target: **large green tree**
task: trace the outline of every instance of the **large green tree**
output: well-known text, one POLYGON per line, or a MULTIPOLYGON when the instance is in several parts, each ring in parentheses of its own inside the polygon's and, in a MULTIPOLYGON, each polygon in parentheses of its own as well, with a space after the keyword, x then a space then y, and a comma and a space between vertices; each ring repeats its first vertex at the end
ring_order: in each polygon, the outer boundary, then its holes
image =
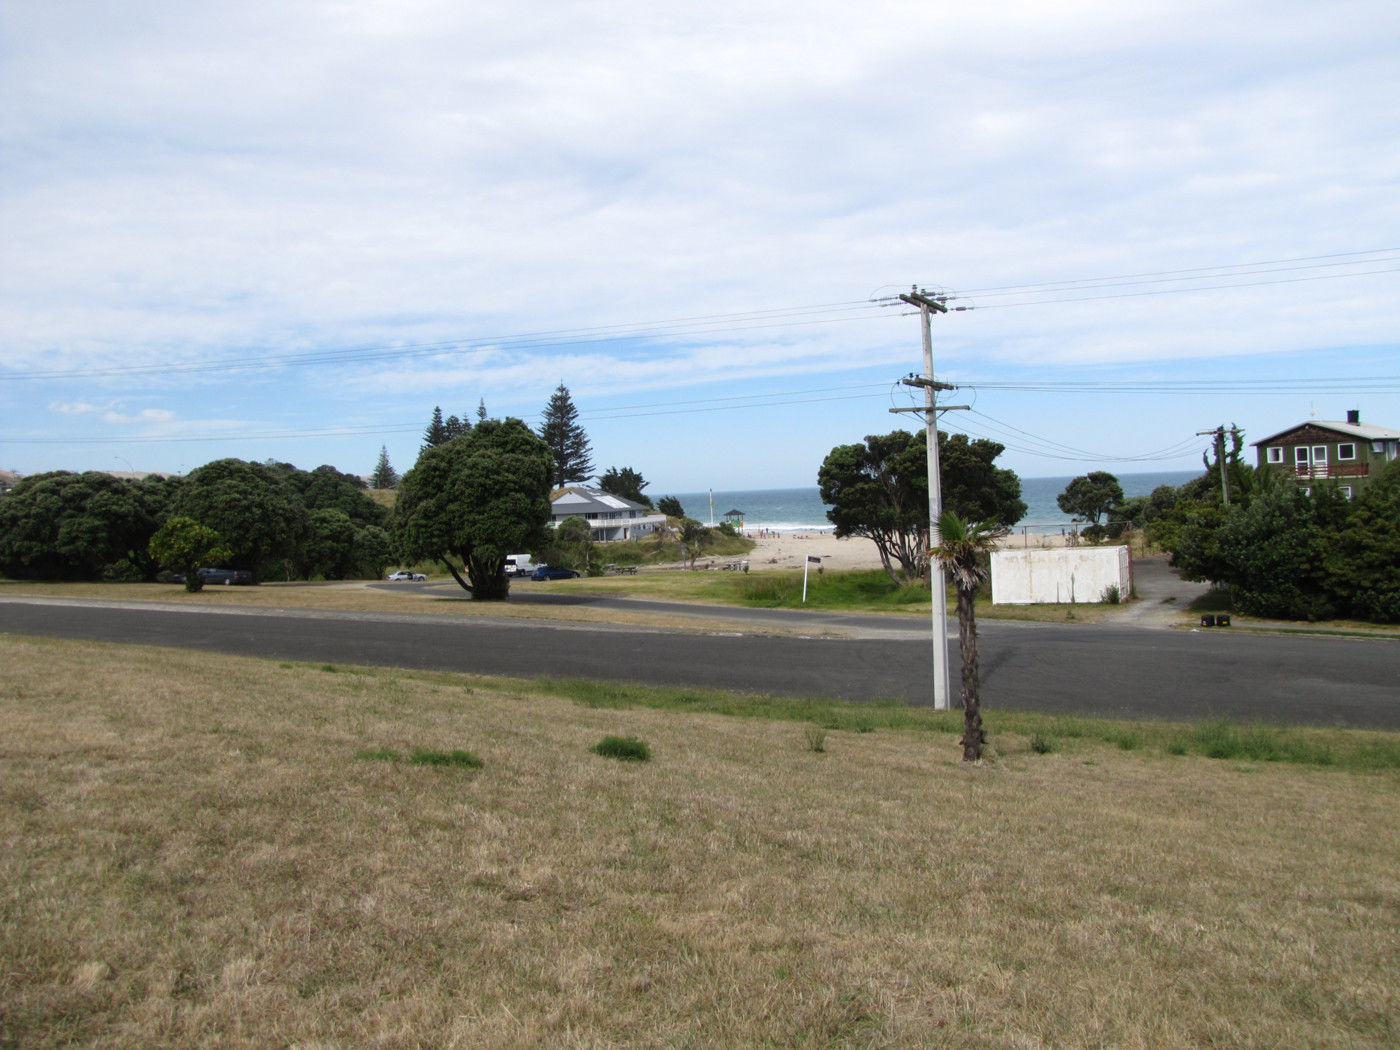
POLYGON ((234 459, 219 459, 192 471, 175 501, 174 511, 218 532, 230 553, 231 567, 250 570, 258 580, 279 563, 294 565, 298 558, 309 529, 308 511, 289 474, 282 467, 234 459))
POLYGON ((1400 461, 1394 461, 1376 478, 1352 507, 1343 525, 1330 541, 1324 560, 1328 583, 1337 606, 1357 618, 1386 623, 1400 623, 1400 461))
POLYGON ((153 536, 149 544, 150 552, 160 565, 183 576, 186 592, 197 593, 203 589, 203 580, 198 571, 200 567, 213 566, 226 560, 229 554, 217 532, 189 518, 174 517, 167 520, 153 536))
POLYGON ((999 443, 986 439, 970 439, 964 434, 949 434, 939 431, 939 448, 942 506, 966 520, 984 523, 989 527, 1009 528, 1025 516, 1028 507, 1021 498, 1020 478, 1011 469, 996 467, 995 461, 1006 448, 999 443))
POLYGON ((1095 471, 1073 479, 1057 497, 1057 503, 1061 511, 1072 516, 1074 520, 1087 523, 1093 527, 1099 526, 1102 518, 1125 499, 1120 482, 1113 474, 1103 471, 1095 471))
POLYGON ((394 489, 397 485, 401 476, 391 466, 386 446, 381 446, 381 451, 370 481, 371 487, 377 490, 394 489))
POLYGON ((389 511, 370 497, 365 481, 358 476, 342 472, 329 465, 321 465, 310 471, 299 470, 290 464, 277 464, 278 469, 284 472, 287 484, 297 493, 308 512, 320 510, 339 510, 358 525, 384 525, 389 511))
POLYGON ((423 444, 420 448, 420 454, 428 450, 445 444, 449 437, 447 433, 444 420, 440 406, 435 406, 429 425, 425 429, 423 440, 423 444))
POLYGON ((552 481, 556 487, 586 480, 594 475, 590 443, 585 430, 578 421, 578 413, 566 386, 562 382, 552 395, 543 413, 540 434, 553 456, 554 469, 552 481))
MULTIPOLYGON (((929 543, 927 450, 925 432, 900 431, 867 437, 864 443, 838 446, 829 453, 818 472, 819 489, 837 536, 864 536, 875 542, 884 569, 896 583, 905 584, 927 575, 929 543)), ((939 432, 942 506, 964 518, 1008 528, 1024 515, 1026 507, 1020 496, 1020 481, 1013 471, 993 465, 1005 447, 995 442, 939 432)))
POLYGON ((161 482, 131 482, 100 472, 73 473, 61 471, 27 476, 0 500, 0 572, 15 578, 69 580, 96 579, 120 563, 127 562, 140 576, 153 579, 158 565, 149 552, 149 541, 166 515, 170 488, 161 482))
POLYGON ((1323 487, 1310 495, 1294 484, 1275 489, 1252 500, 1248 507, 1232 509, 1218 533, 1221 582, 1228 584, 1238 610, 1263 616, 1308 620, 1329 619, 1339 611, 1332 597, 1333 581, 1327 567, 1336 532, 1343 526, 1348 503, 1331 488, 1323 487))
POLYGON ((391 523, 398 554, 405 563, 429 559, 441 561, 461 586, 479 600, 501 600, 507 598, 509 583, 504 570, 505 558, 515 552, 541 550, 546 544, 550 511, 549 494, 553 460, 549 448, 520 419, 485 420, 457 440, 425 451, 401 481, 391 523))
POLYGON ((299 562, 300 575, 307 579, 344 579, 355 575, 355 544, 357 527, 345 512, 336 508, 324 508, 309 511, 308 533, 299 562))
POLYGON ((599 479, 599 487, 606 492, 641 504, 649 508, 652 507, 652 500, 641 491, 649 484, 640 473, 629 467, 610 467, 599 479))

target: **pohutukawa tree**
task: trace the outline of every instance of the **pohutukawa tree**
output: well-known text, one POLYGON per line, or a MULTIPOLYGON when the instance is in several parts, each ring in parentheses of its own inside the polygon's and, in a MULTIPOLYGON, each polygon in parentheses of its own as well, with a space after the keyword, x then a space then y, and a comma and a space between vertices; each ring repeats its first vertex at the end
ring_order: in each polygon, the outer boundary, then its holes
POLYGON ((1118 480, 1113 474, 1103 471, 1095 471, 1073 479, 1062 493, 1057 496, 1057 503, 1062 512, 1072 515, 1074 520, 1086 522, 1092 527, 1098 527, 1103 516, 1124 500, 1124 493, 1118 480))
POLYGON ((192 471, 171 506, 173 515, 188 517, 219 533, 229 554, 230 567, 250 569, 259 581, 267 570, 296 560, 309 530, 309 512, 298 488, 295 468, 228 458, 214 461, 192 471))
POLYGON ((1005 527, 978 522, 968 522, 952 511, 944 511, 939 518, 938 543, 930 551, 930 555, 941 563, 956 590, 960 653, 962 662, 961 689, 965 726, 961 740, 964 761, 981 760, 987 740, 982 723, 980 701, 980 668, 974 604, 978 588, 990 575, 988 559, 997 542, 1006 532, 1005 527))
POLYGON ((504 570, 505 558, 514 552, 537 551, 546 546, 550 516, 550 477, 553 463, 549 448, 520 419, 484 420, 458 439, 424 451, 413 468, 401 480, 390 526, 400 558, 407 564, 424 560, 440 560, 458 583, 477 600, 505 600, 510 586, 504 570))
POLYGON ((157 565, 148 552, 148 543, 164 515, 164 483, 157 480, 132 482, 100 472, 73 473, 60 471, 27 476, 0 500, 0 571, 16 579, 82 580, 100 578, 107 567, 125 559, 148 578, 154 578, 157 565))
MULTIPOLYGON (((864 443, 838 446, 829 453, 818 471, 821 499, 831 507, 827 514, 838 536, 864 536, 874 541, 885 571, 896 584, 908 584, 927 575, 929 522, 926 437, 923 430, 867 436, 864 443)), ((938 432, 942 469, 942 505, 966 518, 1010 527, 1027 512, 1020 495, 1020 480, 1013 471, 993 465, 1005 447, 996 442, 938 432)))

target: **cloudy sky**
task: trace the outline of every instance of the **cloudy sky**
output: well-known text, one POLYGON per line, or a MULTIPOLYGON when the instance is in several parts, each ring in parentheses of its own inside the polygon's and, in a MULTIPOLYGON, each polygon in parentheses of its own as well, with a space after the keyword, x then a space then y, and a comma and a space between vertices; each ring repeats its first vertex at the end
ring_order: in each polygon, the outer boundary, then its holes
POLYGON ((384 445, 397 469, 410 468, 432 411, 538 419, 553 388, 567 385, 591 438, 596 465, 639 469, 653 493, 809 485, 831 447, 921 422, 889 412, 918 396, 898 379, 921 368, 919 319, 892 297, 914 285, 956 297, 933 324, 936 372, 957 385, 943 427, 1004 442, 1003 462, 1026 476, 1193 469, 1208 440, 1195 433, 1234 422, 1254 441, 1311 416, 1400 425, 1400 7, 1393 0, 1232 2, 732 3, 362 0, 263 2, 0 0, 0 468, 186 470, 225 455, 368 473, 384 445))

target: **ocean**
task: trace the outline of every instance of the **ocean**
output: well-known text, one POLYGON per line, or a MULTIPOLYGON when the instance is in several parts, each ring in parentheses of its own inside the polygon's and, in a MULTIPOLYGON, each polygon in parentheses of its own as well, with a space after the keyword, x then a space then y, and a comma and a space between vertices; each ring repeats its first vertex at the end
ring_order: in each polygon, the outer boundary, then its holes
MULTIPOLYGON (((746 530, 764 529, 777 532, 832 530, 818 488, 814 487, 737 491, 717 489, 707 492, 675 494, 688 516, 707 524, 721 522, 730 511, 741 511, 746 530)), ((1022 498, 1028 508, 1027 515, 1014 527, 1042 533, 1055 532, 1072 524, 1069 517, 1059 510, 1056 499, 1072 479, 1071 475, 1045 478, 1021 478, 1022 498)), ((1126 497, 1146 495, 1160 485, 1178 486, 1199 476, 1201 471, 1116 474, 1126 497)), ((647 493, 655 500, 666 493, 647 493)))

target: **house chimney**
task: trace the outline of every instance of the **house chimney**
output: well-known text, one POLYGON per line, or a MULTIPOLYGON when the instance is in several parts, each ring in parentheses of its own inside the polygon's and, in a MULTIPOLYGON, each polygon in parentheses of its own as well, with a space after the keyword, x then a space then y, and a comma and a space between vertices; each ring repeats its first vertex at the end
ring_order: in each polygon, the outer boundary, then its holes
POLYGON ((1360 414, 1359 410, 1348 410, 1347 415, 1347 421, 1349 424, 1358 425, 1360 422, 1360 414))

